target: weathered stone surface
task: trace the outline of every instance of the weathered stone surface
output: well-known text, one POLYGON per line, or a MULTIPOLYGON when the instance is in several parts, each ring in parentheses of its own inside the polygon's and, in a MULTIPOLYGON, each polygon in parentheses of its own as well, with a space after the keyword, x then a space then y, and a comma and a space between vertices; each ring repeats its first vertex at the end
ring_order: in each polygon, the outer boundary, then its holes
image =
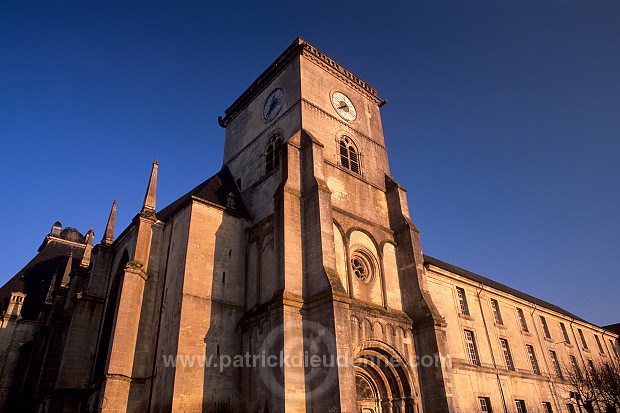
POLYGON ((73 250, 59 254, 67 265, 55 277, 46 273, 47 282, 35 320, 20 319, 21 304, 30 298, 18 290, 5 308, 0 334, 0 408, 6 411, 103 412, 336 412, 391 413, 480 411, 481 396, 497 411, 514 411, 514 399, 524 400, 533 412, 549 401, 557 412, 566 412, 566 395, 552 365, 551 349, 564 364, 570 354, 584 360, 619 363, 610 343, 619 337, 558 309, 480 277, 423 255, 419 232, 411 220, 405 190, 391 177, 380 117, 381 100, 374 89, 303 40, 297 39, 227 111, 220 124, 227 128, 222 170, 164 209, 155 212, 158 164, 155 160, 142 207, 130 226, 114 240, 115 202, 101 244, 91 247, 92 233, 86 238, 55 223, 43 246, 62 241, 73 250), (500 338, 509 342, 514 370, 508 369, 500 338), (526 345, 533 346, 541 374, 533 373, 526 345), (468 352, 466 331, 472 333, 476 344, 474 361, 468 352), (502 323, 496 323, 490 300, 496 300, 503 315, 502 323), (468 300, 468 315, 462 314, 457 286, 468 300), (523 309, 530 331, 522 331, 517 309, 523 309), (282 89, 282 102, 266 102, 275 89, 282 89), (545 338, 540 317, 545 317, 552 338, 545 338), (571 344, 566 343, 559 323, 564 323, 571 344), (346 95, 349 103, 333 98, 336 92, 346 95), (70 267, 74 249, 79 266, 70 267), (582 344, 578 329, 584 333, 588 348, 582 344), (275 115, 265 120, 264 111, 275 115))

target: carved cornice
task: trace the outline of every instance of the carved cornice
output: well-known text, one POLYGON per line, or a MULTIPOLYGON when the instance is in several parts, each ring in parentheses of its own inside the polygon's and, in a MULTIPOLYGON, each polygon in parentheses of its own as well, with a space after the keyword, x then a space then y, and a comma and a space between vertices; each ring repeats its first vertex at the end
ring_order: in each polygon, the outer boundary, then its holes
POLYGON ((144 272, 143 268, 143 264, 137 261, 132 260, 127 263, 124 268, 125 274, 134 274, 144 281, 147 281, 148 277, 148 275, 144 272))
POLYGON ((378 105, 382 106, 387 102, 379 97, 377 90, 372 87, 332 59, 317 49, 317 48, 300 39, 304 44, 301 50, 301 55, 308 57, 312 62, 359 92, 378 105))
POLYGON ((221 127, 227 127, 234 118, 242 111, 298 56, 305 56, 316 65, 345 83, 359 92, 373 102, 380 106, 387 103, 379 97, 377 90, 372 87, 322 52, 302 39, 298 37, 243 93, 225 112, 224 118, 219 117, 218 122, 221 127))

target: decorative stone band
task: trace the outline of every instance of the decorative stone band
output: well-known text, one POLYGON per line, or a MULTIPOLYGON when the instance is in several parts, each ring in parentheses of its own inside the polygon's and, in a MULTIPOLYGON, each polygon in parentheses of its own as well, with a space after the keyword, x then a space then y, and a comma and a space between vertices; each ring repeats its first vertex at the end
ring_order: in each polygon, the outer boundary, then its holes
POLYGON ((132 381, 131 377, 125 376, 127 375, 120 374, 106 373, 105 378, 106 376, 106 380, 127 382, 128 383, 132 381))
POLYGON ((145 383, 146 381, 154 378, 154 376, 142 377, 130 377, 126 375, 114 373, 106 373, 105 376, 107 380, 115 381, 119 381, 129 383, 129 382, 140 383, 145 383))

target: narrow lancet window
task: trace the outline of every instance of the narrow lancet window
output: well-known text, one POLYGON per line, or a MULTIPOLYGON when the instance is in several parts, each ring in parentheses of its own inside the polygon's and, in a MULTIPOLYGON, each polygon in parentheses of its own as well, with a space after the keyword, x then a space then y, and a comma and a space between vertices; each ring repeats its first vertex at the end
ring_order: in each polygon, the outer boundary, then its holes
POLYGON ((276 169, 279 165, 279 151, 282 140, 280 134, 274 134, 270 140, 266 150, 266 165, 265 172, 268 173, 276 169))

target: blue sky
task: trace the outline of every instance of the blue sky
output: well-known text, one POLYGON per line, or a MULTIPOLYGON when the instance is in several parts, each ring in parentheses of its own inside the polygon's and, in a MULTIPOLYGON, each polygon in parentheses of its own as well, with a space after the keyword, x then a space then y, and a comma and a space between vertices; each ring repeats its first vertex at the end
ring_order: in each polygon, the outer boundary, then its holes
POLYGON ((153 157, 160 160, 158 203, 160 208, 216 172, 221 165, 224 133, 216 119, 295 38, 300 35, 373 86, 389 103, 381 109, 393 176, 407 188, 412 216, 421 231, 423 252, 555 303, 599 325, 620 322, 620 220, 618 213, 620 198, 620 4, 616 1, 519 1, 348 2, 303 3, 295 2, 81 2, 7 1, 0 3, 0 137, 3 145, 1 214, 4 220, 1 241, 0 282, 7 280, 31 258, 56 219, 85 233, 92 226, 100 240, 112 200, 118 199, 117 235, 139 210, 153 157))

